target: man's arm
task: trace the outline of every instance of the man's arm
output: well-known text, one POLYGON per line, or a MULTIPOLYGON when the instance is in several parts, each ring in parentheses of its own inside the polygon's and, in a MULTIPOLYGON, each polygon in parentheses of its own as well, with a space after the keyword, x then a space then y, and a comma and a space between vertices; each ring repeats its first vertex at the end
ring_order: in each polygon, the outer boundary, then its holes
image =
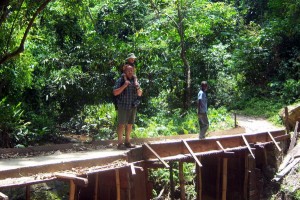
POLYGON ((137 96, 140 96, 138 97, 142 96, 143 91, 142 90, 140 87, 138 87, 137 92, 137 96))
POLYGON ((120 95, 124 90, 125 89, 127 88, 130 83, 131 82, 127 80, 127 82, 126 80, 122 86, 118 88, 113 90, 113 95, 116 96, 120 95))
POLYGON ((197 105, 198 115, 200 113, 201 105, 201 100, 199 98, 197 101, 197 105))

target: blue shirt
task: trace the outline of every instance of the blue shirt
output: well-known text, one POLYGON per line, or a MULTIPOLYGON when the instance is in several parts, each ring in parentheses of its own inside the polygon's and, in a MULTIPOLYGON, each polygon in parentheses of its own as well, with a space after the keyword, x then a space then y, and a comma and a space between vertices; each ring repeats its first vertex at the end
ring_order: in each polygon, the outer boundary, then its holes
POLYGON ((206 92, 202 91, 201 89, 198 94, 198 104, 199 102, 198 111, 200 113, 206 113, 207 111, 207 97, 206 92))

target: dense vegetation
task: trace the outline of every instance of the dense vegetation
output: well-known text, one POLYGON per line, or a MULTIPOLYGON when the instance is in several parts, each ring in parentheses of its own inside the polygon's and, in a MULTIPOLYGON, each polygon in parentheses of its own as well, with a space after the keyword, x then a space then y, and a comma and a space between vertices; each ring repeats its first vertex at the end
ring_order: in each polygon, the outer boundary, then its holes
POLYGON ((145 137, 183 133, 197 133, 198 126, 195 111, 195 102, 200 82, 205 79, 209 82, 210 118, 212 122, 211 131, 229 116, 229 111, 242 110, 249 107, 261 114, 269 107, 272 111, 265 117, 271 117, 282 107, 298 100, 300 92, 300 4, 298 0, 228 0, 224 1, 206 0, 63 0, 1 0, 0 6, 0 147, 13 147, 17 145, 33 145, 51 141, 56 142, 63 131, 89 134, 95 139, 115 138, 115 119, 116 113, 112 104, 112 88, 116 79, 120 74, 120 67, 129 52, 133 52, 138 56, 137 73, 144 92, 134 136, 145 137))

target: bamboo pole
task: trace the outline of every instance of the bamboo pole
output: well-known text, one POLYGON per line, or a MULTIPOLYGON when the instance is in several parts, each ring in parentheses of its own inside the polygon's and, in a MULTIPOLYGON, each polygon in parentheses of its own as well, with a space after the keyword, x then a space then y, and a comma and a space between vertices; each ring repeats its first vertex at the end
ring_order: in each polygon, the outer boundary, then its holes
POLYGON ((248 198, 248 191, 247 193, 248 189, 248 185, 249 173, 249 158, 247 153, 245 156, 245 167, 244 182, 244 199, 247 200, 248 198))
POLYGON ((173 171, 173 162, 170 162, 170 166, 169 170, 170 174, 170 186, 171 192, 170 190, 171 194, 170 193, 171 196, 171 200, 174 200, 174 186, 173 171))
POLYGON ((227 170, 228 162, 228 158, 223 158, 223 173, 222 188, 222 200, 226 200, 227 190, 227 170))
POLYGON ((268 132, 268 134, 272 140, 279 151, 283 151, 281 149, 274 138, 270 132, 268 132))
POLYGON ((196 171, 197 177, 196 175, 197 187, 197 198, 198 200, 202 200, 202 176, 201 167, 198 165, 196 165, 196 171))
POLYGON ((26 185, 26 200, 30 200, 30 185, 26 185))
POLYGON ((198 158, 197 157, 194 153, 193 151, 185 140, 182 140, 182 141, 188 150, 189 152, 192 156, 199 167, 202 167, 202 165, 198 158))
POLYGON ((131 174, 134 175, 136 175, 135 167, 133 163, 131 163, 130 166, 131 170, 131 174))
POLYGON ((132 199, 131 196, 131 191, 132 187, 130 179, 130 177, 129 173, 127 173, 127 177, 128 185, 127 191, 128 199, 131 200, 132 199))
POLYGON ((217 167, 217 171, 216 186, 216 200, 219 200, 220 196, 220 185, 221 169, 221 159, 222 158, 218 157, 217 167))
POLYGON ((73 180, 70 180, 70 189, 69 196, 69 200, 75 200, 76 185, 75 184, 73 180))
POLYGON ((117 169, 115 170, 116 182, 116 188, 117 200, 121 200, 121 196, 120 181, 120 176, 119 169, 117 169))
POLYGON ((94 196, 94 200, 98 200, 98 195, 99 181, 99 172, 98 174, 97 172, 95 181, 94 196))
POLYGON ((255 159, 255 157, 248 142, 245 136, 243 134, 242 137, 249 151, 254 159, 255 159))
POLYGON ((183 162, 181 161, 179 161, 179 178, 180 184, 181 198, 179 199, 183 200, 187 199, 185 197, 185 182, 184 177, 183 166, 183 162))
POLYGON ((169 168, 170 167, 157 153, 151 148, 149 144, 145 143, 144 144, 157 158, 164 164, 166 168, 169 168))
POLYGON ((0 200, 9 200, 8 196, 0 192, 0 200))
POLYGON ((144 175, 146 184, 146 197, 147 199, 151 199, 152 197, 152 191, 149 189, 151 189, 150 186, 148 178, 149 178, 149 173, 148 166, 145 164, 143 164, 144 171, 144 175))
POLYGON ((200 166, 199 169, 199 184, 200 182, 199 189, 200 199, 198 200, 202 200, 202 170, 200 166))

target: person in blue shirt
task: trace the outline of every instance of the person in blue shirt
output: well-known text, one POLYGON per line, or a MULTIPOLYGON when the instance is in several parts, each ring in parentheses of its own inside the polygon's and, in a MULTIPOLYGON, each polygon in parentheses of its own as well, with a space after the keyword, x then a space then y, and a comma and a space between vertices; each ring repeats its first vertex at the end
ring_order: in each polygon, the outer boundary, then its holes
POLYGON ((207 102, 207 96, 206 92, 208 88, 208 85, 206 81, 202 81, 201 84, 201 88, 198 94, 198 121, 199 119, 200 130, 199 139, 204 139, 205 137, 205 135, 209 127, 209 123, 207 115, 207 109, 208 111, 207 102))

